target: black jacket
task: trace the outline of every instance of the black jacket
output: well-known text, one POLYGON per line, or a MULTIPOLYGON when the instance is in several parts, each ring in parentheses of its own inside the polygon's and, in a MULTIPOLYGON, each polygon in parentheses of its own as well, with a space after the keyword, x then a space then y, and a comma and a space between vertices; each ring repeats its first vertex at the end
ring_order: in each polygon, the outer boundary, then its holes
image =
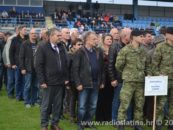
MULTIPOLYGON (((92 76, 91 67, 87 52, 86 51, 85 47, 83 47, 79 49, 75 54, 74 60, 73 63, 73 72, 74 76, 73 76, 75 83, 76 87, 80 85, 83 85, 84 89, 86 87, 91 87, 92 89, 93 85, 92 76)), ((103 82, 104 85, 104 68, 103 53, 101 49, 99 48, 95 49, 96 51, 97 57, 99 64, 100 72, 99 70, 98 79, 98 83, 99 87, 103 82)))
POLYGON ((21 35, 17 35, 17 36, 13 38, 11 44, 9 52, 10 61, 11 65, 15 65, 19 66, 19 56, 20 48, 22 44, 26 39, 27 41, 27 37, 26 36, 23 40, 20 36, 21 35))
POLYGON ((120 42, 119 43, 117 42, 118 43, 113 43, 109 49, 109 56, 108 67, 108 71, 111 81, 118 80, 118 82, 122 83, 122 79, 120 74, 118 72, 115 67, 116 59, 117 56, 119 51, 125 46, 124 43, 120 42))
POLYGON ((70 83, 74 83, 73 70, 73 66, 74 62, 73 64, 76 51, 72 48, 71 47, 68 53, 69 63, 69 77, 70 83))
MULTIPOLYGON (((24 42, 21 46, 19 54, 19 65, 20 69, 24 69, 28 72, 33 72, 34 68, 34 60, 35 52, 33 52, 32 45, 33 43, 30 42, 30 40, 28 40, 24 42)), ((37 42, 36 44, 36 49, 37 47, 37 42)))
POLYGON ((57 51, 53 49, 50 43, 46 43, 48 44, 43 44, 38 47, 36 54, 36 70, 39 82, 40 82, 40 84, 46 83, 48 85, 52 86, 57 85, 61 85, 65 83, 65 80, 68 80, 68 68, 67 55, 63 45, 60 42, 58 45, 59 51, 59 55, 57 51))
POLYGON ((3 64, 3 59, 2 57, 3 53, 2 55, 5 44, 5 41, 2 39, 0 39, 0 66, 3 66, 4 62, 3 64))

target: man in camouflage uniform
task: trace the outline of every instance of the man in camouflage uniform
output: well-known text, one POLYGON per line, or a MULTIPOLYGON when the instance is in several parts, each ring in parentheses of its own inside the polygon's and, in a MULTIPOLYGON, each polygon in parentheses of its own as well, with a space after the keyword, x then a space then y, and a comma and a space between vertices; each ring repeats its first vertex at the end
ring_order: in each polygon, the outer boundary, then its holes
MULTIPOLYGON (((168 76, 168 95, 166 96, 158 96, 157 101, 156 119, 156 120, 162 122, 164 115, 162 114, 164 114, 163 110, 164 106, 168 99, 169 113, 168 112, 169 116, 168 115, 169 121, 172 120, 173 120, 173 27, 168 27, 166 33, 166 39, 167 39, 165 43, 158 44, 155 50, 152 62, 152 67, 154 71, 154 75, 158 76, 159 75, 164 75, 168 76)), ((173 124, 168 124, 168 130, 173 130, 173 124)), ((157 126, 157 130, 161 130, 162 128, 162 126, 158 124, 156 124, 157 126)))
MULTIPOLYGON (((147 58, 148 60, 146 53, 144 49, 140 47, 140 45, 143 41, 143 32, 142 32, 138 30, 133 30, 131 34, 132 42, 132 43, 123 48, 119 53, 117 57, 116 64, 116 69, 120 72, 122 73, 123 85, 123 86, 120 93, 120 107, 118 113, 118 117, 119 125, 118 130, 124 130, 124 126, 125 124, 121 124, 123 122, 126 120, 126 115, 127 109, 130 103, 133 96, 134 96, 134 104, 135 102, 134 111, 134 121, 139 122, 139 121, 143 121, 143 113, 144 99, 145 101, 144 94, 144 85, 145 75, 147 71, 147 58)), ((143 130, 142 126, 135 124, 135 130, 143 130)))

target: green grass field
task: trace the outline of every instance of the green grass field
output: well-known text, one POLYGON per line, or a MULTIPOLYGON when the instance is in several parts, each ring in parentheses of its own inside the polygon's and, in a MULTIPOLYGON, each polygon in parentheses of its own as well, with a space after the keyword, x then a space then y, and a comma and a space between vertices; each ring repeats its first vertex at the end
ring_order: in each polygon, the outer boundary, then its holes
MULTIPOLYGON (((0 130, 40 130, 40 112, 39 107, 33 107, 29 109, 26 109, 23 103, 24 102, 18 102, 14 99, 9 99, 7 98, 5 90, 3 89, 0 93, 0 130)), ((61 120, 60 123, 60 127, 64 129, 62 130, 77 130, 77 126, 74 124, 70 123, 70 121, 68 120, 61 120)), ((98 130, 117 130, 117 129, 111 126, 97 126, 98 130)), ((134 130, 131 128, 126 128, 126 130, 134 130)), ((145 128, 145 130, 151 130, 151 128, 145 128)), ((85 129, 88 130, 90 129, 85 129)))

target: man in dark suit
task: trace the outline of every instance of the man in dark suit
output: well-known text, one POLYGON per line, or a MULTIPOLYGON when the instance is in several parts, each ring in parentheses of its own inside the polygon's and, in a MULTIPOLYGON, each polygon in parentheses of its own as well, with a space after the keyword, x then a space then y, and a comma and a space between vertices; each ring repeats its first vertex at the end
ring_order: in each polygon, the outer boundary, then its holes
POLYGON ((68 82, 68 70, 67 55, 64 47, 60 41, 61 41, 61 31, 55 28, 52 28, 49 33, 49 43, 40 45, 36 53, 36 70, 38 77, 41 89, 42 100, 41 105, 41 124, 42 130, 48 130, 47 128, 48 126, 50 114, 52 114, 51 123, 51 130, 61 130, 61 129, 58 125, 60 114, 61 109, 63 92, 63 88, 68 82))

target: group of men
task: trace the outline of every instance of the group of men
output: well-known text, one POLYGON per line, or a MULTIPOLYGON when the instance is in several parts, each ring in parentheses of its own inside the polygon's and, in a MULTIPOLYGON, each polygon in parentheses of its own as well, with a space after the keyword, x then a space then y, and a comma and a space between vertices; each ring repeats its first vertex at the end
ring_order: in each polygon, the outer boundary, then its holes
MULTIPOLYGON (((37 32, 33 27, 29 32, 29 38, 25 26, 18 26, 16 33, 8 38, 2 52, 3 62, 7 69, 7 93, 9 98, 14 97, 14 85, 15 87, 15 93, 16 100, 20 100, 24 99, 25 107, 29 108, 33 105, 40 103, 41 113, 41 130, 48 130, 49 120, 51 123, 51 130, 61 130, 58 124, 63 115, 63 108, 64 102, 71 105, 69 105, 70 115, 73 119, 77 115, 78 124, 78 130, 83 130, 86 126, 93 129, 97 129, 92 125, 90 124, 95 114, 97 104, 99 89, 104 89, 104 82, 105 78, 104 71, 104 67, 103 52, 99 46, 99 36, 94 32, 87 32, 81 35, 82 41, 79 37, 78 29, 73 29, 70 31, 67 27, 60 30, 56 28, 53 28, 49 30, 45 29, 41 30, 41 38, 38 42, 37 32), (77 113, 75 113, 75 94, 76 92, 78 97, 76 99, 78 103, 77 113), (68 93, 69 89, 73 91, 71 96, 69 97, 68 93), (84 127, 83 122, 87 123, 84 127)), ((150 62, 150 75, 167 75, 169 79, 168 84, 169 84, 168 95, 169 96, 160 96, 158 100, 157 116, 157 120, 163 120, 163 109, 166 103, 168 103, 169 113, 168 115, 170 120, 173 118, 172 109, 173 105, 171 101, 172 97, 173 67, 173 27, 168 27, 165 34, 165 40, 158 45, 154 44, 154 39, 150 31, 147 30, 142 33, 143 37, 143 41, 140 46, 145 51, 150 62)), ((112 121, 119 121, 119 117, 118 112, 120 112, 119 107, 121 103, 120 94, 124 82, 121 75, 115 66, 117 57, 119 53, 127 44, 131 44, 131 34, 132 30, 130 28, 126 28, 119 30, 116 28, 112 28, 110 32, 113 38, 113 43, 109 50, 109 59, 108 70, 112 87, 114 87, 114 95, 112 105, 112 121)), ((152 103, 149 102, 154 99, 151 97, 146 97, 144 114, 148 120, 152 120, 151 113, 152 115, 152 103)), ((133 120, 133 102, 131 102, 126 111, 122 110, 127 116, 124 120, 133 120)), ((162 125, 157 125, 157 130, 162 130, 162 125)), ((135 130, 143 130, 143 127, 135 127, 135 130)), ((124 127, 119 126, 118 130, 124 130, 124 127)), ((168 130, 172 129, 172 125, 168 125, 168 130)), ((139 36, 136 33, 135 36, 139 36)))

